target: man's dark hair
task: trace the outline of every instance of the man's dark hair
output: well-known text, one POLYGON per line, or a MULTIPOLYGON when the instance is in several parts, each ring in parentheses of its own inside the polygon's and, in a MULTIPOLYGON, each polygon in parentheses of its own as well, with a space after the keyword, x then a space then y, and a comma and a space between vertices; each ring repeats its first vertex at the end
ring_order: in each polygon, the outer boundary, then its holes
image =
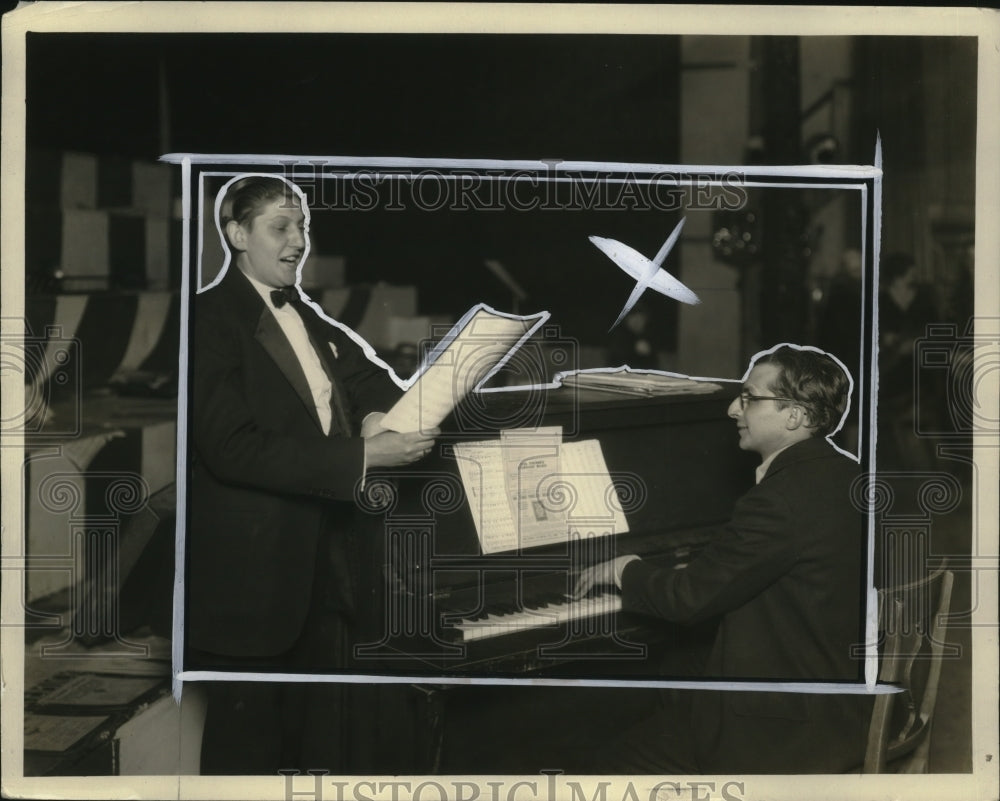
POLYGON ((228 188, 220 209, 220 221, 224 229, 229 221, 234 220, 241 225, 251 224, 253 219, 265 205, 277 200, 286 200, 292 206, 300 209, 300 200, 296 195, 291 186, 280 178, 265 176, 248 176, 233 183, 228 188))
POLYGON ((827 436, 836 429, 847 406, 850 383, 846 370, 827 354, 812 350, 802 350, 788 346, 783 346, 757 360, 754 364, 773 364, 781 370, 770 388, 777 395, 792 399, 806 410, 813 436, 827 436))

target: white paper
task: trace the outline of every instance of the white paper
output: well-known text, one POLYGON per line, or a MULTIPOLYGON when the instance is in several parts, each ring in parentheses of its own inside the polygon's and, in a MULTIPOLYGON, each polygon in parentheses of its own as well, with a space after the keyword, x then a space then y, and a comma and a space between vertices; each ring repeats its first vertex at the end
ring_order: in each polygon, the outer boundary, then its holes
POLYGON ((501 451, 504 464, 504 477, 508 499, 521 547, 530 547, 562 540, 566 529, 566 512, 545 503, 545 499, 539 496, 539 490, 549 476, 560 474, 560 452, 562 440, 562 426, 553 426, 534 429, 520 429, 503 431, 501 435, 501 451))
MULTIPOLYGON (((522 484, 513 491, 508 486, 507 458, 504 453, 504 439, 500 440, 457 444, 454 451, 483 554, 487 554, 568 541, 571 537, 588 538, 620 534, 628 531, 627 521, 619 503, 598 440, 561 444, 558 454, 558 469, 544 469, 545 463, 553 458, 540 455, 529 459, 530 469, 517 471, 522 484), (535 519, 534 508, 543 510, 544 519, 535 519)), ((507 443, 518 441, 507 436, 507 443)))
POLYGON ((500 441, 457 444, 455 450, 460 474, 479 538, 482 552, 486 554, 515 549, 517 545, 516 529, 503 479, 503 459, 500 441))
POLYGON ((531 318, 502 316, 480 307, 461 328, 454 337, 380 422, 384 428, 400 432, 422 431, 438 426, 464 397, 486 379, 539 321, 538 316, 531 318))
POLYGON ((593 439, 563 444, 561 455, 563 472, 561 478, 576 489, 576 502, 568 514, 569 530, 570 535, 586 538, 624 533, 628 531, 628 525, 607 468, 599 440, 593 439))

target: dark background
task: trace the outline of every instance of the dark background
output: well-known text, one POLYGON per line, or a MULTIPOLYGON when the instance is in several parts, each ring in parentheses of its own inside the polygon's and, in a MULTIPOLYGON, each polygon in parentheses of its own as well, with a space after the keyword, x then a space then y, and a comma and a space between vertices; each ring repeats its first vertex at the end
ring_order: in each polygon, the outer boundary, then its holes
MULTIPOLYGON (((166 152, 580 160, 673 163, 678 160, 679 40, 674 37, 609 36, 203 35, 42 35, 28 36, 28 149, 73 150, 152 160, 166 152)), ((510 293, 484 268, 484 259, 499 259, 529 294, 521 312, 549 309, 570 335, 598 341, 624 304, 633 283, 585 240, 592 233, 623 239, 652 256, 676 221, 671 214, 651 228, 642 216, 616 210, 585 221, 568 212, 548 210, 525 214, 518 238, 506 236, 500 213, 442 212, 392 216, 390 233, 383 217, 342 212, 314 214, 314 244, 319 252, 346 256, 348 283, 386 282, 417 285, 421 313, 456 316, 480 301, 511 311, 510 293), (615 293, 586 293, 598 281, 615 293)), ((665 305, 664 330, 671 334, 677 312, 665 305)))
POLYGON ((273 35, 133 35, 28 34, 28 139, 34 145, 150 158, 168 150, 209 153, 274 153, 378 155, 667 161, 677 151, 676 123, 678 40, 674 37, 611 36, 273 35))
MULTIPOLYGON (((28 34, 27 150, 67 150, 152 160, 167 152, 581 160, 670 164, 679 162, 681 37, 629 35, 378 35, 370 34, 222 35, 28 34)), ((520 312, 548 309, 566 334, 599 345, 633 285, 585 240, 590 233, 619 239, 652 256, 676 222, 624 210, 585 220, 555 210, 524 215, 518 238, 506 236, 499 214, 430 213, 394 223, 390 234, 376 217, 346 220, 332 213, 315 217, 318 252, 346 255, 348 284, 384 281, 417 286, 421 313, 457 316, 480 300, 511 311, 510 293, 482 266, 485 259, 499 259, 529 294, 520 312)), ((839 163, 871 164, 877 135, 882 135, 886 168, 884 241, 887 249, 926 250, 912 204, 973 193, 975 134, 975 39, 855 36, 853 75, 850 79, 852 132, 832 157, 839 163), (947 85, 948 109, 929 108, 935 82, 947 85)), ((734 111, 748 107, 751 136, 760 135, 763 145, 717 163, 799 164, 814 159, 801 135, 799 48, 797 37, 753 37, 749 94, 728 98, 734 111)), ((743 315, 758 309, 760 331, 744 332, 746 353, 784 339, 815 341, 806 266, 795 250, 801 221, 767 213, 761 290, 751 289, 743 315)), ((662 302, 654 309, 669 351, 675 346, 677 304, 662 302)), ((670 270, 683 279, 684 266, 675 252, 670 270)), ((724 114, 713 125, 731 125, 724 114)))

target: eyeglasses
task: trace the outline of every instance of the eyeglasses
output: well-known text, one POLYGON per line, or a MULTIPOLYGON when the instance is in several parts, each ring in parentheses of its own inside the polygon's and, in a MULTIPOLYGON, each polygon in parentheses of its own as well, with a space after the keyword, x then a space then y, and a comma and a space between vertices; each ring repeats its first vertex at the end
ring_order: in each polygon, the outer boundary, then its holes
POLYGON ((792 403, 799 403, 797 400, 785 397, 754 395, 744 390, 739 393, 738 397, 741 411, 745 411, 747 404, 756 401, 782 401, 792 403))

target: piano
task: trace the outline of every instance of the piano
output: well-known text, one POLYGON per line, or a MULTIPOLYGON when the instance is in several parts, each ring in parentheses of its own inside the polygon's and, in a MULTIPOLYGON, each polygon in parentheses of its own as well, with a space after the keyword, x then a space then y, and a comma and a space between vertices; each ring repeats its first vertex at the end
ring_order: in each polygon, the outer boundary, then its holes
POLYGON ((738 449, 735 425, 725 412, 739 388, 731 383, 711 393, 632 397, 585 388, 530 389, 478 394, 466 400, 443 425, 435 453, 408 469, 372 474, 361 499, 364 554, 368 572, 384 579, 373 584, 355 656, 362 669, 408 676, 445 675, 515 677, 527 674, 555 677, 589 675, 657 678, 658 665, 648 657, 649 647, 664 636, 665 623, 622 612, 620 598, 614 588, 601 588, 585 599, 569 598, 580 567, 631 552, 681 569, 730 515, 736 499, 751 486, 756 459, 738 449), (501 429, 562 425, 564 442, 597 438, 628 523, 628 533, 483 555, 453 453, 456 442, 499 439, 501 429))

